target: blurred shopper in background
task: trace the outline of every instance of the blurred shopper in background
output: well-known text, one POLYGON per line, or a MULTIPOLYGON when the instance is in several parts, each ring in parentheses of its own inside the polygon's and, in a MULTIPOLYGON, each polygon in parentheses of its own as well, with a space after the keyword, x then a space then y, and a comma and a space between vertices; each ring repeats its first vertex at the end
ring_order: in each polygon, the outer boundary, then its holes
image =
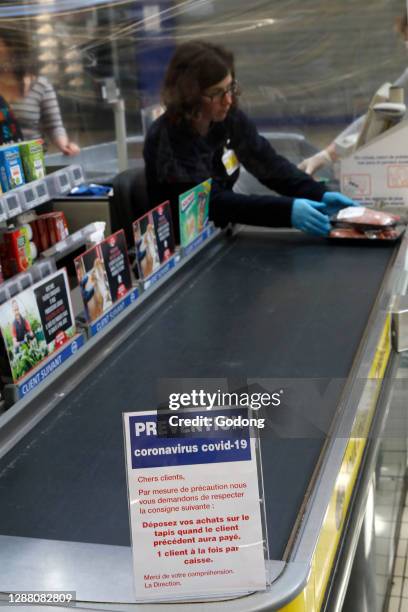
POLYGON ((0 96, 0 145, 6 144, 10 142, 16 142, 24 139, 23 138, 22 133, 17 121, 12 110, 2 96, 0 96))
MULTIPOLYGON (((322 150, 312 156, 305 159, 299 164, 299 168, 308 174, 313 175, 320 169, 325 166, 330 165, 339 159, 338 148, 338 144, 346 139, 355 137, 356 140, 364 123, 365 115, 358 118, 337 136, 335 140, 322 150)), ((404 2, 404 10, 400 17, 396 20, 394 29, 399 33, 408 50, 408 22, 407 9, 404 2)), ((404 89, 405 98, 405 102, 408 103, 408 68, 407 68, 393 84, 396 87, 400 87, 404 89)))
POLYGON ((0 94, 12 109, 20 127, 25 140, 48 137, 64 155, 77 155, 80 150, 77 144, 70 141, 62 121, 60 109, 54 89, 46 78, 38 75, 33 50, 28 39, 23 31, 0 27, 0 94))
POLYGON ((330 230, 329 215, 346 205, 353 205, 353 201, 337 192, 327 192, 325 187, 312 179, 285 158, 277 154, 266 139, 259 135, 255 125, 238 107, 239 87, 235 79, 234 56, 223 47, 202 41, 192 41, 179 45, 169 64, 165 77, 162 95, 166 111, 151 125, 146 138, 144 150, 147 186, 151 206, 170 198, 176 233, 178 226, 178 195, 210 177, 213 179, 210 206, 210 218, 219 226, 224 226, 229 222, 263 226, 292 226, 315 235, 327 235, 330 230), (240 162, 266 186, 283 195, 244 195, 233 192, 233 186, 238 177, 240 162))

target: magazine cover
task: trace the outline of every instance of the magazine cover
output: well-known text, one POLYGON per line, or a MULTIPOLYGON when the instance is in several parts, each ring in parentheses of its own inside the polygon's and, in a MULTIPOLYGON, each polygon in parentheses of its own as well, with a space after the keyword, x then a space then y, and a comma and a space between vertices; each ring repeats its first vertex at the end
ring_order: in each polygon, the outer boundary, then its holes
POLYGON ((15 383, 34 368, 46 357, 76 334, 66 274, 65 270, 61 270, 33 285, 0 306, 0 327, 11 369, 12 378, 15 383))
POLYGON ((172 257, 175 251, 175 243, 171 213, 170 202, 166 201, 152 210, 152 213, 156 235, 157 246, 159 254, 160 264, 162 264, 172 257))
POLYGON ((86 318, 88 322, 92 322, 101 316, 113 304, 105 265, 101 250, 100 245, 96 245, 79 256, 74 260, 77 274, 78 282, 84 306, 86 318))
POLYGON ((160 266, 173 256, 175 249, 175 242, 171 215, 170 202, 166 201, 153 209, 138 219, 133 224, 133 229, 136 251, 138 269, 140 278, 145 279, 155 272, 160 266))
POLYGON ((146 279, 160 267, 160 259, 152 211, 144 215, 133 223, 133 229, 136 251, 136 259, 140 279, 146 279))
POLYGON ((179 208, 180 238, 181 246, 185 247, 193 241, 208 224, 209 202, 210 193, 211 189, 212 179, 208 179, 186 192, 179 196, 179 208))
POLYGON ((126 294, 132 287, 131 273, 127 250, 126 240, 124 230, 120 230, 106 239, 99 244, 106 271, 112 301, 115 302, 126 294))

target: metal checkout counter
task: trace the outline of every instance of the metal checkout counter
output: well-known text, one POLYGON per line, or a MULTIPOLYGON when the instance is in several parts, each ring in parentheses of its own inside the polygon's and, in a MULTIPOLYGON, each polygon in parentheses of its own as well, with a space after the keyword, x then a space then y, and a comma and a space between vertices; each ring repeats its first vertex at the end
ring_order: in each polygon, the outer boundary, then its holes
POLYGON ((292 231, 241 228, 230 238, 221 233, 152 292, 147 293, 98 337, 89 340, 59 375, 1 416, 0 445, 3 455, 0 461, 0 598, 15 590, 76 590, 76 609, 143 610, 147 612, 212 611, 233 612, 271 610, 291 612, 341 609, 377 460, 381 437, 390 409, 388 391, 400 357, 390 348, 390 305, 392 294, 405 292, 408 238, 393 245, 336 244, 292 231), (136 605, 134 601, 121 413, 156 408, 158 379, 227 379, 231 391, 245 386, 271 391, 282 386, 288 392, 282 406, 267 411, 267 427, 261 436, 272 585, 269 591, 215 602, 136 605))

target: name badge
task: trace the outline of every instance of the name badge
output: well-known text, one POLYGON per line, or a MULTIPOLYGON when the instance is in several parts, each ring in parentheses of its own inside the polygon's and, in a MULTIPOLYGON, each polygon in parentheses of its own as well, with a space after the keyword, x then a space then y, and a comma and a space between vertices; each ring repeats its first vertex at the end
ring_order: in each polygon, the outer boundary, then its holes
POLYGON ((222 161, 228 175, 232 175, 240 167, 240 163, 235 153, 232 149, 224 149, 224 153, 222 157, 222 161))

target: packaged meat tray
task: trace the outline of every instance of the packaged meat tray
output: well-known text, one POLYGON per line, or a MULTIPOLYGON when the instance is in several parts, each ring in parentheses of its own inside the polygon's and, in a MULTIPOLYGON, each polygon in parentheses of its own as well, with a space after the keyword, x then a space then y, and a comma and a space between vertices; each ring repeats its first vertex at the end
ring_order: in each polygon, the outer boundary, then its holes
POLYGON ((394 242, 399 239, 405 230, 405 226, 396 226, 398 227, 393 227, 374 229, 365 229, 349 227, 334 227, 329 234, 329 238, 341 241, 342 240, 356 240, 374 242, 394 242))
POLYGON ((334 215, 331 219, 332 224, 337 227, 356 227, 359 229, 371 229, 388 228, 396 226, 400 221, 400 217, 389 213, 360 206, 354 206, 344 208, 334 215))

